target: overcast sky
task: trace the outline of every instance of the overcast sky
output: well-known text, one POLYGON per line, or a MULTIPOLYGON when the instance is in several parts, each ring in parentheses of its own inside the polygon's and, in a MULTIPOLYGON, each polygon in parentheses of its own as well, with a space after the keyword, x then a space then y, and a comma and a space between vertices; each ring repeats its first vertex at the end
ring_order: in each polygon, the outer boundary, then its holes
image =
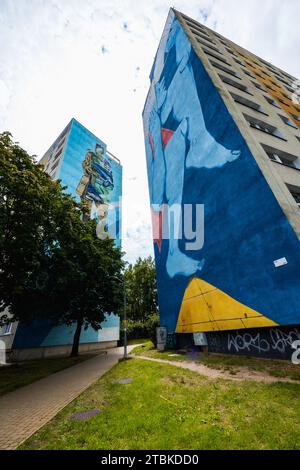
POLYGON ((300 77, 299 51, 300 47, 300 0, 189 0, 173 1, 173 5, 163 0, 0 0, 0 131, 9 130, 15 139, 30 153, 41 157, 72 117, 77 119, 90 130, 107 143, 109 150, 121 160, 124 168, 123 195, 123 247, 127 254, 127 259, 133 262, 136 257, 152 254, 149 201, 146 174, 145 156, 141 115, 149 84, 149 74, 170 5, 178 9, 295 76, 300 77))

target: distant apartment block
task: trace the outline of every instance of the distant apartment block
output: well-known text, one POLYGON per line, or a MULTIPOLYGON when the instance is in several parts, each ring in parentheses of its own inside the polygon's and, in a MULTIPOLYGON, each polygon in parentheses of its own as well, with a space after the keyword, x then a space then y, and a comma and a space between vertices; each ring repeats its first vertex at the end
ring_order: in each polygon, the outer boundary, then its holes
MULTIPOLYGON (((98 223, 104 225, 108 234, 114 236, 116 245, 121 247, 121 232, 120 201, 122 193, 122 167, 119 160, 109 152, 105 143, 73 118, 51 146, 39 162, 44 166, 46 172, 55 180, 61 180, 62 184, 71 195, 79 202, 85 202, 87 209, 86 217, 96 218, 98 223)), ((39 321, 29 326, 18 323, 13 323, 0 328, 0 339, 6 343, 6 349, 12 359, 25 359, 39 357, 63 355, 70 353, 74 334, 75 326, 53 326, 51 322, 39 321)), ((80 351, 91 351, 116 346, 119 338, 120 322, 118 314, 108 313, 100 331, 96 331, 90 327, 86 330, 82 330, 80 342, 80 351)))

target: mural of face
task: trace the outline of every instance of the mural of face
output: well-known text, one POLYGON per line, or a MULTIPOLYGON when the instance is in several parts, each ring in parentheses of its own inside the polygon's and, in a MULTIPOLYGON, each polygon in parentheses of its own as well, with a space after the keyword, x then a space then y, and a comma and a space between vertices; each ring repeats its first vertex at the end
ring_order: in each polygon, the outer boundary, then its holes
POLYGON ((191 45, 174 12, 169 16, 151 73, 151 85, 143 113, 149 189, 152 210, 161 325, 167 328, 168 333, 185 333, 221 331, 299 324, 299 274, 300 258, 299 241, 269 186, 248 145, 203 63, 191 45), (181 209, 179 223, 169 216, 168 209, 177 206, 183 209, 189 204, 195 206, 201 204, 205 205, 205 243, 194 252, 189 249, 185 234, 186 220, 181 209), (274 268, 274 261, 285 257, 289 263, 280 269, 274 268))
MULTIPOLYGON (((207 130, 191 64, 191 46, 177 20, 173 20, 164 55, 164 65, 160 79, 155 85, 155 99, 149 116, 148 143, 148 155, 150 155, 150 195, 154 211, 160 211, 164 200, 169 207, 178 204, 182 205, 185 170, 189 168, 211 168, 220 167, 239 158, 242 152, 238 149, 230 150, 219 144, 207 130), (179 88, 185 92, 178 92, 179 88)), ((180 275, 190 276, 203 269, 205 260, 197 261, 181 251, 179 245, 179 236, 174 232, 175 228, 170 226, 169 233, 174 235, 170 237, 168 255, 166 265, 170 278, 180 275)), ((182 220, 180 220, 179 227, 181 231, 182 220)))

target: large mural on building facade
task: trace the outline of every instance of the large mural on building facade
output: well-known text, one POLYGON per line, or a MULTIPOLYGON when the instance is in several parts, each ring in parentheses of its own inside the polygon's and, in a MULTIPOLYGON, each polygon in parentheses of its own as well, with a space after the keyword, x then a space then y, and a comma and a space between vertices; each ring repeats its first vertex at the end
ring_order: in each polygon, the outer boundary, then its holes
MULTIPOLYGON (((108 154, 106 144, 90 132, 77 121, 73 119, 70 124, 70 128, 62 157, 62 161, 56 179, 60 180, 67 190, 77 201, 85 204, 87 210, 85 216, 89 218, 95 218, 98 223, 97 228, 101 226, 107 235, 114 237, 117 246, 121 246, 121 232, 120 201, 122 194, 122 166, 108 154)), ((45 347, 72 344, 76 325, 66 326, 54 326, 49 322, 41 321, 28 326, 19 323, 17 328, 12 347, 15 349, 45 347)), ((81 333, 80 343, 92 343, 119 340, 120 320, 118 315, 112 313, 106 315, 106 320, 102 323, 100 331, 96 331, 90 327, 81 333)))
POLYGON ((100 225, 105 227, 105 231, 114 239, 117 246, 121 246, 121 213, 120 202, 122 194, 122 167, 117 160, 113 159, 108 153, 106 144, 90 132, 76 120, 72 120, 71 128, 62 162, 57 178, 61 180, 75 199, 84 203, 87 210, 86 217, 90 218, 95 218, 100 225))
POLYGON ((103 227, 102 234, 104 235, 108 230, 106 223, 110 202, 110 194, 114 187, 112 168, 109 160, 105 155, 105 149, 98 142, 95 146, 94 151, 88 150, 82 164, 83 171, 83 175, 76 189, 77 194, 80 196, 81 203, 85 209, 84 217, 88 219, 94 215, 97 222, 97 228, 103 220, 103 227), (93 211, 93 205, 95 210, 93 211))
MULTIPOLYGON (((299 299, 300 252, 298 240, 263 176, 245 141, 189 41, 175 14, 171 10, 150 76, 151 84, 143 114, 149 190, 152 213, 161 325, 167 327, 169 333, 186 333, 220 331, 296 324, 300 323, 299 299), (187 221, 184 215, 187 204, 195 208, 199 205, 204 205, 204 238, 197 250, 193 249, 184 229, 187 221), (182 208, 175 224, 169 210, 174 206, 182 208), (278 268, 275 261, 285 257, 288 263, 278 268)), ((197 226, 197 209, 192 213, 192 227, 197 226)))

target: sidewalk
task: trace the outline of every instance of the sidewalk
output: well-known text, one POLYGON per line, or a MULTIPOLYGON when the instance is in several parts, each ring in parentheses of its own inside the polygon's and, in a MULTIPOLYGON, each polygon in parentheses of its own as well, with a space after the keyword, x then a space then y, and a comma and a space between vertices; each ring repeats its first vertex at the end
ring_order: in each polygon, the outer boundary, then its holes
MULTIPOLYGON (((0 422, 1 426, 0 443, 0 449, 16 449, 19 445, 33 434, 50 420, 63 408, 116 364, 123 355, 123 348, 109 349, 107 354, 102 354, 49 376, 1 397, 0 398, 0 422)), ((128 353, 135 346, 128 347, 128 353)))

